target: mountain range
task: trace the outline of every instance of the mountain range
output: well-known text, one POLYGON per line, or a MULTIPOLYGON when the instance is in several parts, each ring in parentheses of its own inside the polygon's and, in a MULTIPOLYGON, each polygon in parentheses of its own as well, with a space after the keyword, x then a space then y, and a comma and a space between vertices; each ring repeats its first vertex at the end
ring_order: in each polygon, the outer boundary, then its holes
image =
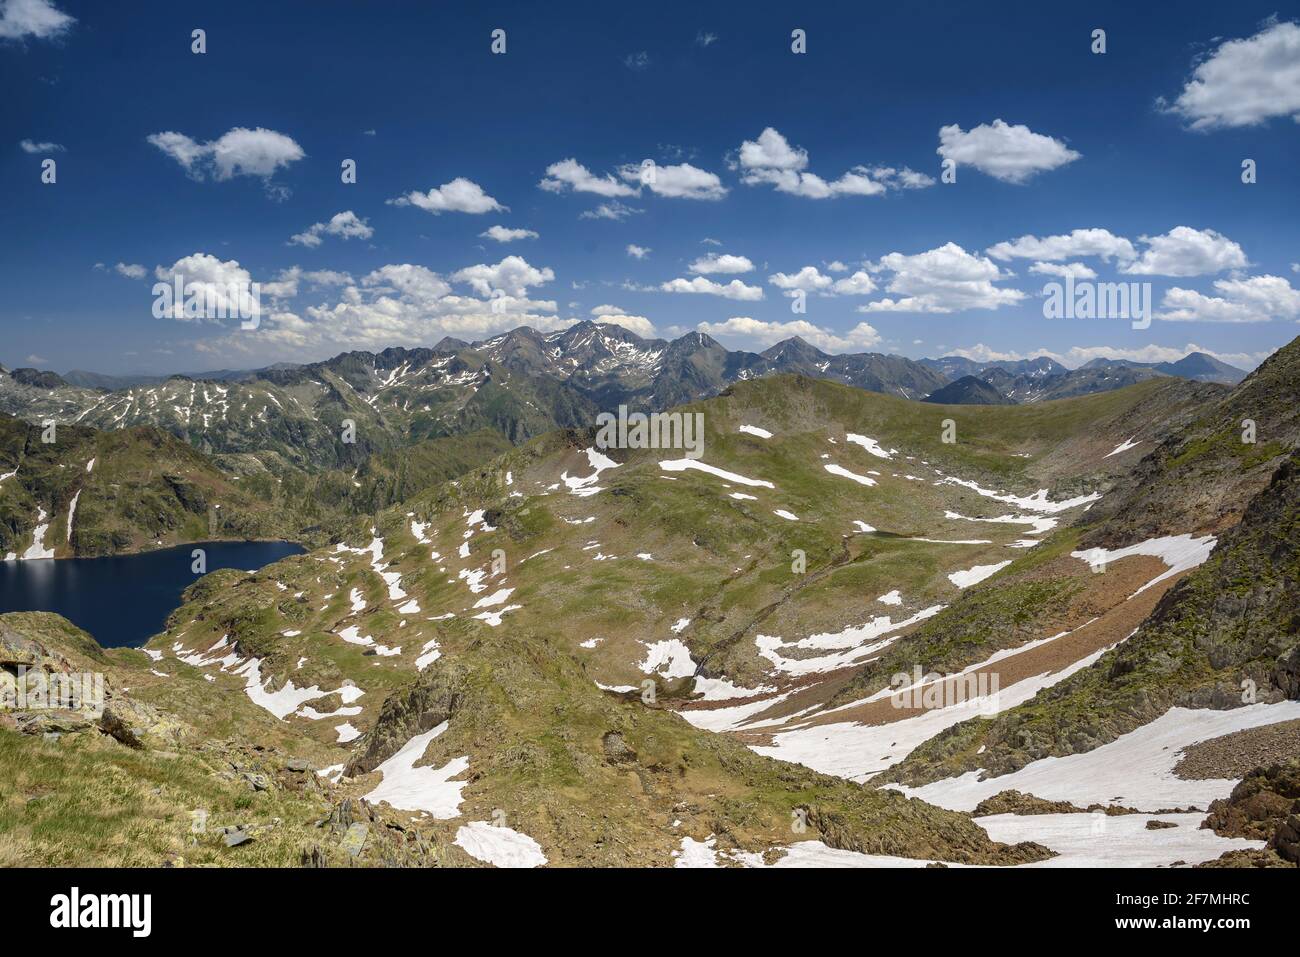
MULTIPOLYGON (((703 415, 703 457, 655 448, 598 448, 591 422, 550 429, 521 396, 573 396, 572 415, 597 405, 592 393, 654 395, 671 347, 579 333, 566 343, 536 334, 344 357, 225 385, 229 418, 258 420, 250 395, 346 411, 395 428, 449 413, 480 424, 505 405, 534 436, 509 439, 497 426, 370 451, 361 466, 301 465, 303 477, 394 495, 337 511, 308 552, 249 573, 226 568, 199 579, 144 649, 105 649, 55 614, 0 614, 0 668, 106 675, 107 701, 76 713, 0 714, 0 768, 12 787, 0 803, 9 860, 111 864, 740 866, 984 864, 1295 866, 1300 850, 1287 791, 1300 745, 1300 635, 1296 635, 1300 339, 1277 352, 1235 388, 1157 373, 1129 385, 1051 402, 947 405, 873 392, 799 372, 740 377, 671 411, 703 415), (455 461, 430 444, 495 440, 455 461), (450 475, 418 477, 427 460, 443 462, 450 475), (207 831, 190 829, 192 809, 204 809, 207 831)), ((8 419, 0 493, 11 514, 43 510, 44 540, 80 539, 85 508, 98 538, 167 488, 182 516, 226 504, 246 522, 291 520, 295 499, 226 472, 225 465, 272 452, 208 454, 153 424, 103 431, 78 424, 44 448, 39 426, 8 419)), ((806 362, 808 353, 787 346, 762 361, 806 362)), ((730 359, 699 341, 682 347, 694 358, 730 359)), ((170 542, 213 532, 170 523, 170 542)), ((949 384, 977 390, 988 382, 973 374, 949 384)))

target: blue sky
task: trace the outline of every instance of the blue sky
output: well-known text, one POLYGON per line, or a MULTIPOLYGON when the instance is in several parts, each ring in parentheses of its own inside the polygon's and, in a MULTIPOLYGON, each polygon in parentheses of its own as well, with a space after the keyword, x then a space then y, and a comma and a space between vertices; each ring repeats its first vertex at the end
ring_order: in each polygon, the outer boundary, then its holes
POLYGON ((987 357, 1051 354, 1074 366, 1096 355, 1164 360, 1196 347, 1248 368, 1299 333, 1300 29, 1276 3, 1180 3, 1177 15, 1123 4, 1002 4, 997 12, 970 4, 759 3, 695 5, 283 2, 101 4, 69 0, 0 0, 0 284, 4 293, 1 363, 67 370, 183 372, 317 359, 351 348, 431 344, 448 334, 472 341, 524 323, 545 329, 596 316, 666 338, 701 328, 729 346, 759 349, 796 332, 825 350, 987 357), (1156 318, 1146 330, 1119 319, 1045 319, 1041 288, 1064 270, 1100 281, 1151 282, 1156 318), (152 284, 180 273, 192 281, 249 279, 261 285, 261 325, 154 317, 152 284), (537 234, 501 241, 482 235, 497 226, 537 234), (506 54, 490 52, 493 29, 506 30, 506 54), (206 30, 207 53, 191 53, 193 29, 206 30), (341 183, 342 160, 356 160, 357 182, 341 183), (791 52, 793 29, 806 30, 806 54, 791 52), (1091 53, 1093 29, 1106 30, 1106 53, 1091 53), (43 159, 56 161, 56 183, 41 183, 43 159), (1256 161, 1257 183, 1241 183, 1245 158, 1256 161), (956 182, 940 182, 945 158, 955 162, 956 182), (655 162, 654 183, 641 183, 640 164, 655 162))

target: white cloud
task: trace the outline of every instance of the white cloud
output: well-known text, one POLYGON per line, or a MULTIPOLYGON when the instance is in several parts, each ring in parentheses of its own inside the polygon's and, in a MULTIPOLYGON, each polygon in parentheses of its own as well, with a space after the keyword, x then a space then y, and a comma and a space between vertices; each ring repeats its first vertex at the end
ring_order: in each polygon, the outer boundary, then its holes
POLYGON ((128 278, 137 280, 146 278, 147 270, 142 264, 130 264, 119 262, 113 267, 117 273, 128 278))
POLYGON ((409 300, 430 303, 452 295, 452 287, 442 276, 426 267, 409 264, 388 264, 362 277, 362 285, 380 295, 394 293, 409 300))
POLYGON ((603 304, 595 307, 590 310, 591 316, 626 315, 626 310, 621 307, 610 304, 603 304))
POLYGON ((0 39, 20 40, 30 37, 45 39, 56 37, 67 31, 76 20, 58 9, 51 0, 5 0, 0 6, 0 39))
POLYGON ((1151 237, 1143 236, 1138 239, 1148 247, 1137 261, 1122 267, 1121 272, 1138 275, 1156 275, 1188 277, 1247 267, 1249 263, 1240 245, 1211 229, 1201 230, 1179 225, 1163 235, 1151 237))
POLYGON ((646 259, 652 250, 648 247, 644 247, 634 244, 628 244, 626 248, 627 255, 638 260, 646 259))
POLYGON ((481 296, 491 296, 496 290, 514 297, 526 296, 528 287, 542 285, 555 279, 554 271, 547 267, 538 269, 519 256, 507 256, 495 265, 481 264, 464 268, 452 274, 452 280, 467 283, 481 296))
POLYGON ((640 51, 635 53, 629 54, 624 58, 624 64, 630 69, 636 72, 641 72, 647 69, 651 62, 648 53, 644 51, 640 51))
MULTIPOLYGON (((769 276, 769 282, 793 296, 796 291, 800 291, 827 296, 840 295, 867 295, 876 290, 876 284, 869 274, 861 269, 849 276, 836 280, 832 276, 821 273, 816 267, 811 265, 801 268, 797 273, 789 274, 779 272, 769 276)), ((831 266, 838 265, 843 269, 848 268, 836 263, 831 266)))
POLYGON ((559 193, 569 188, 576 192, 593 193, 607 198, 637 196, 639 191, 624 184, 611 174, 599 178, 572 157, 550 165, 546 171, 546 176, 537 184, 542 190, 559 193))
POLYGON ((761 287, 746 285, 737 278, 724 285, 701 276, 692 279, 678 278, 661 284, 660 289, 667 292, 716 295, 730 299, 746 301, 754 301, 763 299, 763 291, 761 287))
POLYGON ((1038 261, 1029 267, 1029 272, 1039 274, 1056 276, 1063 279, 1069 277, 1075 280, 1089 280, 1097 278, 1097 272, 1085 264, 1076 262, 1062 263, 1053 263, 1038 261))
POLYGON ((629 206, 619 201, 615 200, 610 202, 599 204, 595 209, 586 211, 580 214, 579 219, 606 219, 616 221, 620 221, 631 215, 643 212, 643 210, 629 206))
POLYGON ((255 129, 235 127, 215 140, 203 144, 181 133, 168 131, 149 135, 146 140, 179 163, 192 178, 200 180, 210 175, 217 180, 228 180, 237 175, 245 175, 269 179, 277 170, 303 158, 306 154, 292 138, 279 132, 259 127, 255 129))
POLYGON ((316 223, 303 232, 295 235, 289 241, 290 245, 296 244, 314 248, 322 244, 322 236, 337 236, 344 239, 354 238, 367 239, 373 237, 374 229, 368 226, 367 221, 356 216, 353 211, 348 210, 336 214, 326 223, 316 223))
POLYGON ((772 127, 766 127, 755 141, 743 141, 738 154, 739 167, 743 170, 780 170, 795 171, 804 169, 808 164, 809 160, 807 151, 799 147, 792 147, 784 136, 772 127))
POLYGON ((907 167, 899 169, 881 166, 872 168, 871 173, 875 179, 889 186, 904 189, 913 189, 926 188, 935 184, 935 179, 927 174, 915 171, 907 167))
POLYGON ((66 151, 63 145, 53 142, 34 142, 29 139, 22 139, 19 144, 20 148, 25 152, 29 154, 39 154, 55 152, 62 152, 66 151))
POLYGON ((837 280, 832 288, 833 293, 840 295, 866 295, 875 291, 877 287, 875 283, 868 273, 862 270, 858 270, 848 277, 837 280))
POLYGON ((787 291, 822 292, 829 289, 834 283, 833 278, 823 274, 814 266, 809 265, 804 267, 794 274, 779 272, 769 276, 769 282, 781 289, 787 291))
POLYGON ((716 174, 695 167, 688 163, 675 165, 654 165, 626 164, 618 171, 624 180, 636 183, 663 197, 705 200, 717 200, 725 196, 728 191, 716 174))
POLYGON ((762 347, 796 336, 827 352, 846 352, 871 348, 881 342, 878 332, 866 322, 860 322, 851 330, 842 334, 816 326, 804 319, 785 322, 769 322, 746 317, 732 317, 721 323, 700 322, 697 327, 698 331, 711 335, 744 340, 762 347))
POLYGON ((593 321, 615 325, 626 329, 643 338, 656 338, 658 334, 652 322, 647 317, 629 315, 621 312, 596 315, 593 321))
POLYGON ((494 225, 479 235, 483 238, 489 238, 501 243, 509 242, 527 238, 539 238, 539 234, 535 231, 524 228, 509 228, 499 225, 494 225))
POLYGON ((1161 100, 1157 104, 1183 117, 1196 130, 1257 125, 1273 118, 1289 116, 1300 123, 1300 26, 1293 22, 1272 22, 1253 37, 1225 41, 1207 58, 1200 62, 1172 106, 1161 100))
POLYGON ((1007 278, 990 259, 969 253, 955 243, 950 243, 913 256, 895 252, 887 255, 871 267, 872 271, 893 273, 884 289, 898 297, 879 300, 859 307, 859 312, 908 312, 945 313, 969 309, 993 309, 1021 301, 1026 295, 1019 290, 996 287, 994 282, 1007 278))
POLYGON ((1048 236, 1041 238, 1028 234, 1012 241, 997 243, 986 251, 995 259, 1027 258, 1058 262, 1063 260, 1084 257, 1098 257, 1106 261, 1114 257, 1124 262, 1136 258, 1137 254, 1131 242, 1102 228, 1074 229, 1068 234, 1048 236))
POLYGON ((718 38, 714 33, 703 31, 698 31, 695 42, 699 45, 706 48, 716 42, 718 38))
MULTIPOLYGON (((198 348, 207 354, 232 358, 256 356, 259 361, 292 360, 329 356, 348 349, 381 349, 395 345, 431 345, 446 335, 468 340, 479 339, 525 324, 542 331, 566 328, 575 321, 556 316, 556 302, 526 299, 521 290, 549 277, 550 270, 537 270, 515 256, 493 266, 472 266, 454 273, 448 279, 423 266, 392 263, 370 273, 354 284, 346 274, 312 274, 293 269, 281 274, 280 286, 296 288, 298 279, 347 280, 333 302, 311 306, 299 312, 264 307, 259 329, 203 341, 198 348), (485 294, 483 299, 456 293, 452 282, 464 282, 485 294)), ((263 282, 264 300, 269 285, 263 282)))
POLYGON ((386 201, 389 205, 402 206, 412 205, 436 215, 446 212, 460 212, 471 214, 504 211, 508 209, 484 191, 478 184, 464 177, 459 177, 425 193, 414 191, 397 198, 386 201))
MULTIPOLYGON (((180 321, 198 321, 207 316, 218 314, 232 316, 240 314, 240 307, 246 304, 243 298, 251 293, 252 276, 235 260, 224 261, 207 253, 195 253, 178 260, 170 266, 157 266, 154 273, 158 281, 173 285, 178 281, 183 285, 184 297, 173 300, 171 318, 180 321), (185 300, 190 300, 196 308, 195 314, 186 315, 185 300)), ((263 289, 273 296, 277 289, 263 289)))
POLYGON ((690 272, 698 274, 733 274, 749 272, 754 269, 754 264, 747 257, 728 254, 717 254, 711 253, 705 256, 697 258, 688 268, 690 272))
POLYGON ((1213 284, 1219 296, 1208 296, 1196 291, 1175 287, 1166 290, 1158 318, 1167 321, 1246 323, 1264 322, 1276 319, 1300 319, 1300 291, 1293 288, 1286 278, 1268 275, 1262 275, 1245 279, 1216 280, 1213 284))
POLYGON ((945 158, 954 161, 958 167, 969 166, 1004 182, 1021 184, 1038 173, 1055 169, 1078 159, 1081 154, 1066 147, 1064 143, 1049 136, 1036 133, 1023 125, 1010 125, 997 118, 992 124, 982 124, 965 132, 956 124, 942 127, 939 132, 940 144, 936 152, 945 158))
POLYGON ((846 195, 870 196, 883 194, 891 186, 899 188, 917 188, 934 184, 932 178, 905 168, 901 170, 883 166, 872 169, 858 164, 832 182, 806 170, 809 160, 807 150, 791 145, 780 132, 768 126, 756 139, 743 141, 729 165, 741 172, 741 181, 747 185, 770 185, 779 191, 808 198, 822 199, 846 195))

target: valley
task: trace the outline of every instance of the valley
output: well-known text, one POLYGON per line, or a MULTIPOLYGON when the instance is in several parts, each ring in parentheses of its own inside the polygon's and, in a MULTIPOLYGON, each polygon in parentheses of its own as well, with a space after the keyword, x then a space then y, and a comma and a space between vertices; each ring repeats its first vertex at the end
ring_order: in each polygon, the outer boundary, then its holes
MULTIPOLYGON (((341 369, 283 372, 285 390, 326 383, 384 437, 349 472, 338 449, 258 484, 246 461, 273 462, 273 448, 205 453, 155 424, 104 432, 68 425, 65 462, 13 425, 17 489, 46 517, 42 543, 65 540, 76 476, 115 476, 113 502, 129 518, 123 484, 145 499, 166 483, 181 517, 148 541, 191 535, 193 486, 221 508, 226 534, 319 521, 305 552, 254 571, 220 569, 196 581, 143 649, 108 648, 56 616, 31 611, 0 615, 1 665, 106 673, 109 696, 98 713, 0 716, 0 760, 16 785, 0 808, 0 857, 9 862, 92 860, 99 863, 683 866, 1194 865, 1227 862, 1295 866, 1284 820, 1253 830, 1200 826, 1246 772, 1223 764, 1221 741, 1296 727, 1295 551, 1300 340, 1279 351, 1236 388, 1162 374, 1088 396, 1005 405, 926 403, 795 372, 715 381, 671 410, 703 417, 702 453, 599 446, 591 388, 523 373, 536 338, 507 336, 486 348, 477 388, 452 416, 479 431, 414 432, 410 409, 465 355, 362 359, 346 388, 341 369), (148 438, 152 463, 175 455, 168 469, 146 470, 130 449, 148 438), (530 407, 539 380, 574 402, 530 407), (340 497, 293 505, 308 488, 338 488, 340 497), (1179 755, 1208 755, 1195 777, 1178 773, 1179 755), (118 806, 112 827, 98 825, 110 800, 118 806), (1255 422, 1255 443, 1241 441, 1244 417, 1255 422), (112 786, 69 787, 72 774, 112 786), (212 830, 190 831, 198 810, 212 830)), ((73 537, 96 497, 92 486, 76 507, 73 537)), ((638 401, 625 384, 603 395, 638 401)))

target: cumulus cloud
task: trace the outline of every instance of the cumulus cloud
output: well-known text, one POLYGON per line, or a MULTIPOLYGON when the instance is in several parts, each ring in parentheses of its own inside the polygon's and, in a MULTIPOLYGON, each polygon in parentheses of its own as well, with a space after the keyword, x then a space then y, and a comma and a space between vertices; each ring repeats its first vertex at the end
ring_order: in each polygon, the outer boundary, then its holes
POLYGON ((527 238, 539 238, 539 234, 535 231, 524 228, 509 228, 499 225, 494 225, 479 235, 483 238, 489 238, 501 243, 509 242, 527 238))
POLYGON ((866 295, 874 292, 877 288, 876 284, 869 274, 862 270, 858 270, 850 276, 836 280, 832 288, 833 293, 839 295, 866 295))
POLYGON ((1056 276, 1063 279, 1068 277, 1077 280, 1089 280, 1097 278, 1097 272, 1085 264, 1076 262, 1062 263, 1054 263, 1038 261, 1029 267, 1029 272, 1039 274, 1056 276))
POLYGON ((652 250, 648 247, 644 247, 634 244, 628 244, 626 247, 626 252, 628 256, 640 260, 646 259, 652 250))
POLYGON ((927 174, 915 171, 907 167, 899 169, 883 166, 872 167, 870 171, 875 179, 891 188, 910 189, 926 188, 935 184, 935 179, 927 174))
POLYGON ((137 280, 144 279, 147 274, 147 269, 141 264, 131 264, 119 262, 113 268, 118 274, 131 279, 137 280))
MULTIPOLYGON (((779 272, 769 276, 769 282, 792 296, 799 291, 827 296, 840 295, 865 295, 875 291, 878 286, 866 271, 859 270, 849 276, 837 280, 832 276, 821 273, 815 266, 805 266, 796 273, 790 274, 779 272)), ((827 267, 829 271, 845 271, 848 269, 842 263, 834 262, 827 267)))
POLYGON ((29 139, 22 139, 19 144, 20 148, 26 153, 31 154, 45 154, 53 152, 62 152, 66 151, 64 146, 58 143, 52 142, 35 142, 29 139))
POLYGON ((1246 323, 1264 322, 1276 319, 1300 319, 1300 291, 1293 288, 1287 279, 1269 274, 1243 279, 1216 280, 1213 284, 1218 296, 1208 296, 1196 291, 1175 287, 1166 290, 1158 318, 1167 321, 1246 323))
POLYGON ((718 337, 737 339, 763 347, 796 336, 827 352, 848 352, 871 348, 881 342, 878 332, 866 322, 861 322, 848 332, 840 333, 817 326, 803 319, 786 322, 770 322, 747 317, 732 317, 721 323, 700 322, 696 327, 698 331, 718 337))
POLYGON ((58 9, 51 0, 3 0, 0 4, 0 39, 21 40, 31 37, 37 39, 57 38, 68 30, 76 20, 58 9))
POLYGON ((336 214, 326 223, 316 223, 303 232, 292 236, 288 243, 314 248, 321 245, 323 236, 335 236, 345 239, 353 238, 370 239, 375 231, 368 225, 366 220, 359 218, 351 209, 336 214))
POLYGON ((398 207, 411 205, 436 215, 446 212, 460 212, 471 214, 504 211, 508 209, 488 194, 476 183, 464 177, 459 177, 425 193, 414 191, 385 202, 398 207))
POLYGON ((1185 118, 1191 129, 1200 130, 1258 125, 1276 117, 1290 117, 1300 123, 1300 26, 1293 22, 1271 22, 1251 38, 1225 41, 1197 66, 1172 105, 1161 99, 1158 106, 1185 118))
POLYGON ((554 280, 556 274, 548 267, 537 269, 520 256, 507 256, 495 265, 480 264, 464 268, 452 274, 452 280, 469 284, 478 294, 485 297, 501 293, 515 297, 525 296, 529 287, 542 285, 554 280))
POLYGON ((701 276, 697 276, 692 279, 678 278, 662 283, 659 288, 665 292, 715 295, 734 300, 749 301, 764 299, 762 287, 747 285, 737 278, 724 285, 701 276))
POLYGON ((652 322, 646 317, 630 315, 621 311, 617 312, 594 315, 594 321, 619 326, 643 338, 656 338, 658 334, 656 329, 652 322))
POLYGON ((625 184, 611 174, 597 176, 573 158, 569 158, 550 165, 546 171, 546 175, 538 184, 539 188, 551 192, 560 193, 570 189, 576 192, 592 193, 608 198, 633 196, 638 194, 638 190, 625 184))
POLYGON ((874 169, 859 165, 830 181, 808 171, 809 156, 805 149, 790 144, 780 132, 768 126, 756 139, 743 141, 728 165, 740 172, 742 182, 748 185, 770 185, 779 191, 808 198, 823 199, 846 195, 870 196, 883 194, 891 186, 902 188, 917 188, 934 184, 932 178, 905 168, 901 171, 890 167, 878 167, 874 169))
POLYGON ((747 257, 729 254, 711 254, 696 259, 688 268, 690 272, 703 275, 714 274, 735 274, 748 272, 754 270, 754 264, 747 257))
POLYGON ((1057 262, 1067 259, 1086 257, 1096 257, 1109 262, 1111 258, 1127 261, 1136 258, 1137 254, 1131 242, 1102 228, 1074 229, 1067 234, 1049 236, 1041 238, 1028 234, 1011 241, 998 243, 988 248, 987 253, 996 259, 1028 258, 1045 261, 1057 262))
POLYGON ((1056 169, 1080 158, 1081 154, 1068 148, 1063 142, 1046 135, 1036 133, 1023 125, 1011 125, 997 118, 992 124, 982 124, 965 132, 956 124, 942 127, 939 132, 940 145, 936 152, 959 167, 968 166, 1004 182, 1020 184, 1039 173, 1056 169))
POLYGON ((950 241, 943 246, 918 254, 890 253, 870 267, 872 272, 891 274, 884 289, 895 296, 859 306, 859 312, 901 312, 946 313, 968 309, 994 309, 1024 300, 1025 294, 1019 290, 994 286, 995 282, 1008 277, 988 258, 972 254, 950 241))
POLYGON ((619 173, 624 180, 637 183, 655 194, 663 197, 702 200, 717 200, 725 196, 728 191, 721 183, 720 178, 715 174, 685 163, 674 165, 645 165, 629 164, 620 168, 619 173))
POLYGON ((822 274, 815 266, 805 266, 796 273, 790 274, 779 272, 769 276, 769 283, 787 292, 801 291, 806 292, 822 292, 829 289, 834 283, 833 277, 822 274))
POLYGON ((1138 239, 1147 246, 1140 259, 1121 268, 1122 272, 1130 274, 1188 277, 1247 267, 1249 263, 1240 245, 1212 229, 1201 230, 1179 225, 1163 235, 1151 237, 1143 236, 1138 239))
MULTIPOLYGON (((201 350, 212 355, 233 358, 255 356, 260 360, 288 359, 301 362, 306 357, 323 357, 350 349, 381 349, 395 345, 430 345, 447 335, 468 340, 480 339, 525 324, 544 332, 567 327, 575 320, 559 318, 555 301, 529 299, 524 290, 552 278, 550 269, 536 269, 518 257, 508 257, 499 264, 466 267, 447 276, 414 264, 388 264, 354 281, 345 274, 309 273, 295 269, 280 274, 281 292, 296 291, 298 281, 317 279, 324 285, 344 283, 331 300, 296 312, 274 305, 264 308, 259 329, 203 341, 201 350), (464 295, 456 290, 459 282, 481 296, 464 295)), ((262 283, 264 300, 269 284, 262 283)))
MULTIPOLYGON (((181 321, 199 321, 215 315, 237 316, 248 301, 244 297, 251 296, 253 279, 250 273, 235 260, 224 261, 207 253, 195 253, 178 260, 170 266, 157 266, 154 273, 157 280, 170 286, 181 284, 185 296, 172 300, 170 318, 181 321), (192 303, 194 310, 186 310, 186 299, 192 303)), ((266 290, 272 295, 278 290, 266 290)))
MULTIPOLYGON (((1108 262, 1115 259, 1120 272, 1135 275, 1193 276, 1246 267, 1248 261, 1240 245, 1212 229, 1201 230, 1186 226, 1178 226, 1163 235, 1139 237, 1138 242, 1145 246, 1140 255, 1131 241, 1102 228, 1076 229, 1069 233, 1042 237, 1027 235, 989 247, 987 255, 1000 260, 1027 258, 1037 261, 1030 271, 1044 274, 1065 275, 1065 270, 1045 265, 1071 259, 1093 257, 1108 262)), ((1076 263, 1067 267, 1078 278, 1087 278, 1078 270, 1089 269, 1076 263)))
POLYGON ((214 140, 202 144, 182 133, 167 131, 149 135, 146 140, 177 162, 194 179, 201 180, 209 176, 216 180, 228 180, 240 174, 268 180, 277 170, 303 158, 306 154, 292 138, 276 131, 259 127, 255 129, 236 127, 214 140))

